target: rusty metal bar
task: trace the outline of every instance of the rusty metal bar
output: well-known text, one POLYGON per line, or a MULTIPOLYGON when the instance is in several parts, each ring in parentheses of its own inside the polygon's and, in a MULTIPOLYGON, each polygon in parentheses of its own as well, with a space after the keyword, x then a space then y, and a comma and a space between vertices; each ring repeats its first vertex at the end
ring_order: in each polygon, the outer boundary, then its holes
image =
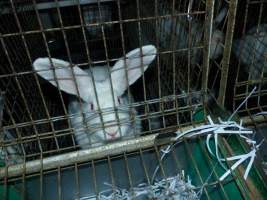
POLYGON ((222 63, 222 67, 220 85, 219 94, 218 98, 218 102, 220 105, 224 105, 225 99, 226 90, 228 77, 228 73, 230 64, 230 59, 232 46, 234 29, 236 16, 237 6, 238 0, 231 0, 229 3, 229 11, 227 27, 225 42, 223 56, 222 63))
MULTIPOLYGON (((201 150, 207 161, 209 166, 212 167, 209 169, 213 169, 214 167, 214 175, 216 178, 216 180, 219 180, 219 176, 215 169, 216 169, 215 166, 217 164, 213 165, 212 166, 212 161, 208 153, 207 149, 201 141, 201 140, 199 137, 198 140, 199 141, 201 150)), ((220 188, 221 189, 224 196, 224 199, 230 199, 225 190, 223 186, 222 182, 218 182, 218 184, 220 188)))
MULTIPOLYGON (((37 4, 36 3, 36 8, 39 10, 53 9, 57 7, 58 6, 61 8, 66 7, 75 6, 79 4, 84 5, 96 4, 99 1, 97 0, 80 0, 80 3, 79 1, 71 0, 63 0, 65 1, 60 1, 58 5, 57 6, 56 2, 41 2, 37 4)), ((31 5, 33 4, 29 4, 25 2, 23 3, 22 1, 20 8, 19 6, 18 12, 21 12, 30 11, 34 10, 34 6, 31 5)), ((7 7, 4 7, 4 3, 3 5, 0 4, 4 8, 1 8, 0 13, 3 14, 7 14, 12 13, 12 10, 7 7)), ((101 2, 106 3, 110 2, 114 2, 116 0, 101 0, 101 2)))
POLYGON ((204 41, 205 43, 203 51, 204 51, 204 57, 203 55, 204 61, 203 61, 202 80, 202 90, 204 94, 204 102, 208 101, 207 100, 208 84, 209 69, 210 57, 210 45, 212 33, 213 25, 214 6, 214 0, 207 0, 206 3, 206 9, 204 35, 204 41))
POLYGON ((47 170, 52 169, 58 167, 67 166, 79 162, 84 162, 90 160, 100 158, 109 155, 114 155, 125 152, 133 151, 142 148, 147 148, 153 146, 154 140, 157 135, 148 135, 150 136, 141 137, 133 139, 126 141, 116 142, 102 146, 89 149, 72 152, 55 156, 48 157, 41 160, 30 161, 24 164, 13 165, 5 168, 0 168, 0 178, 7 177, 11 177, 18 176, 25 173, 26 174, 39 172, 41 170, 47 170))
MULTIPOLYGON (((44 158, 41 160, 30 161, 23 164, 14 165, 0 169, 0 177, 11 177, 18 176, 25 173, 26 174, 33 173, 37 172, 41 170, 45 171, 60 166, 60 167, 67 166, 74 163, 79 162, 83 162, 94 159, 103 157, 109 155, 112 151, 112 155, 113 155, 125 152, 137 150, 141 148, 145 148, 152 147, 158 134, 155 134, 147 136, 139 137, 135 139, 125 140, 127 141, 119 141, 115 143, 107 144, 104 146, 97 147, 59 155, 46 158, 44 158)), ((185 131, 201 125, 204 123, 200 123, 198 124, 192 125, 178 128, 181 131, 185 131)), ((173 141, 174 140, 170 138, 162 143, 173 141)))
MULTIPOLYGON (((243 194, 247 196, 247 195, 252 199, 259 199, 263 198, 260 194, 259 192, 253 183, 250 177, 247 177, 249 178, 245 181, 244 179, 240 178, 237 180, 237 184, 238 182, 240 186, 239 187, 243 194)), ((232 149, 225 138, 222 138, 223 146, 223 150, 227 152, 231 155, 234 155, 234 153, 232 149)), ((242 177, 243 173, 244 175, 245 170, 243 166, 239 166, 236 172, 234 172, 238 177, 242 177)))
MULTIPOLYGON (((36 34, 34 33, 49 32, 58 31, 74 29, 79 29, 83 27, 83 26, 87 27, 91 27, 100 26, 101 24, 105 25, 109 25, 123 23, 123 24, 131 22, 139 22, 152 20, 169 18, 173 16, 171 15, 163 15, 165 16, 161 16, 153 17, 155 16, 149 17, 140 17, 140 19, 134 19, 136 18, 130 19, 124 19, 120 21, 118 20, 111 21, 99 23, 92 23, 88 25, 77 25, 65 26, 61 27, 49 28, 42 30, 36 29, 38 30, 25 31, 24 30, 23 35, 36 34)), ((0 35, 2 37, 9 37, 21 35, 23 33, 15 32, 13 33, 7 33, 0 35)), ((191 13, 192 15, 196 15, 206 13, 203 11, 196 11, 191 13)), ((188 14, 186 13, 180 13, 173 15, 174 17, 185 16, 188 14)))
POLYGON ((203 180, 203 177, 201 175, 200 170, 194 157, 192 152, 191 148, 190 148, 187 140, 185 140, 185 148, 189 156, 191 161, 192 161, 194 169, 195 169, 196 173, 197 174, 199 179, 201 183, 201 185, 205 186, 204 187, 203 189, 206 195, 207 199, 211 199, 211 197, 210 197, 206 187, 204 184, 205 184, 205 180, 203 180))

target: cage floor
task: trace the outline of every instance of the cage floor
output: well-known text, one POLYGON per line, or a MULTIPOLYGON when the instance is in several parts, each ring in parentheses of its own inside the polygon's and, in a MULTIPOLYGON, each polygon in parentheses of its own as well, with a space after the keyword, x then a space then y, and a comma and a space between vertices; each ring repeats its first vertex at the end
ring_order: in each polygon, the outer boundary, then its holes
MULTIPOLYGON (((203 190, 200 199, 245 199, 253 196, 257 198, 266 193, 266 189, 263 184, 258 183, 260 187, 256 193, 251 194, 242 183, 242 178, 235 175, 222 182, 218 182, 218 177, 224 173, 224 171, 217 162, 208 155, 204 140, 199 138, 194 140, 186 140, 182 143, 178 144, 168 155, 164 160, 160 161, 161 149, 157 145, 150 149, 146 149, 113 157, 108 157, 104 159, 91 161, 87 163, 76 164, 63 168, 58 168, 52 171, 29 175, 13 181, 11 180, 6 182, 7 188, 5 195, 10 196, 13 192, 10 187, 14 187, 19 197, 14 199, 47 199, 96 199, 95 195, 100 192, 117 188, 121 188, 129 190, 139 184, 144 183, 151 185, 153 181, 152 177, 158 165, 159 169, 154 181, 159 180, 175 176, 183 171, 185 178, 189 177, 192 181, 192 185, 196 186, 196 192, 199 192, 202 187, 203 190)), ((250 173, 255 176, 255 169, 250 173)), ((148 199, 143 197, 136 198, 137 199, 148 199)))

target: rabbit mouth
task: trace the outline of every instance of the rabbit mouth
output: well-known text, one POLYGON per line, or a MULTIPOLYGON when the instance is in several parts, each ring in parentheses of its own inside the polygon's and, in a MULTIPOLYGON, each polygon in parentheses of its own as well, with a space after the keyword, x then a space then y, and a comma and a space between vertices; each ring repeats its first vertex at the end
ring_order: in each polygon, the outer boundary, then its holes
POLYGON ((111 138, 109 139, 116 139, 117 137, 116 136, 118 133, 118 128, 116 131, 112 132, 105 131, 105 134, 111 138))

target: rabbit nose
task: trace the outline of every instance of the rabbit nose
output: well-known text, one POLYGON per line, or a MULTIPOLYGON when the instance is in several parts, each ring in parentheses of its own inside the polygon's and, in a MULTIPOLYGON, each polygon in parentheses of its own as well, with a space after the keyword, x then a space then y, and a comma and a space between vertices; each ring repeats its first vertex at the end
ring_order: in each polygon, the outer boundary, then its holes
POLYGON ((114 132, 116 133, 112 133, 106 132, 107 135, 111 137, 111 139, 112 139, 116 138, 116 134, 118 133, 114 132))
POLYGON ((105 130, 106 134, 112 138, 113 140, 115 138, 118 132, 118 129, 116 128, 110 128, 105 130))

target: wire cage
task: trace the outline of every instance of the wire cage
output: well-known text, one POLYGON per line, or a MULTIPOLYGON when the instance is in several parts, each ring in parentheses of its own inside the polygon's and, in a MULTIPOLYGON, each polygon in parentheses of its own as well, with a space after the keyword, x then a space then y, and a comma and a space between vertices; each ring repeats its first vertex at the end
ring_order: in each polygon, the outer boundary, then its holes
POLYGON ((233 199, 263 199, 267 189, 266 180, 266 113, 267 92, 266 87, 265 47, 266 39, 266 2, 249 0, 245 2, 216 0, 77 0, 2 0, 0 4, 0 85, 1 163, 0 174, 1 178, 0 193, 2 199, 233 199), (210 155, 211 149, 200 134, 192 138, 179 136, 196 127, 200 127, 204 124, 213 123, 218 117, 221 124, 240 120, 254 132, 252 139, 246 139, 261 145, 247 180, 242 179, 247 170, 242 165, 235 170, 231 168, 232 160, 226 159, 238 153, 248 153, 251 147, 237 136, 219 136, 220 144, 214 143, 212 149, 216 149, 216 155, 210 155), (221 178, 230 167, 230 175, 226 180, 221 178), (222 158, 216 160, 218 150, 222 158), (220 164, 223 158, 226 164, 220 164))
POLYGON ((243 107, 240 111, 240 115, 250 115, 255 113, 260 112, 266 108, 266 70, 265 47, 266 43, 265 41, 266 35, 265 33, 266 15, 263 14, 263 11, 266 10, 266 4, 262 3, 257 3, 252 1, 244 5, 239 5, 239 7, 245 11, 242 14, 242 20, 236 21, 236 27, 239 27, 239 30, 235 31, 233 43, 233 56, 237 64, 238 68, 237 76, 235 80, 234 101, 234 108, 244 98, 244 94, 252 87, 256 85, 258 89, 257 93, 251 98, 247 105, 243 107), (249 18, 248 16, 255 12, 260 13, 254 18, 249 18), (245 57, 248 57, 247 61, 245 57), (250 57, 249 55, 245 53, 249 53, 250 57))

